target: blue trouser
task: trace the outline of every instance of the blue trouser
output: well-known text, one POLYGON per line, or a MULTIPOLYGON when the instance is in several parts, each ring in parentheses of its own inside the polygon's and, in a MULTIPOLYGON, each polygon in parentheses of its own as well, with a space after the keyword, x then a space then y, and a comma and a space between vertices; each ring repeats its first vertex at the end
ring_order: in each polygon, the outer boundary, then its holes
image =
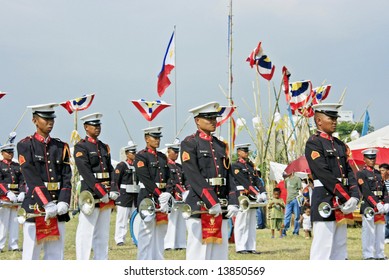
POLYGON ((257 228, 264 229, 266 225, 265 224, 264 214, 262 208, 260 207, 258 207, 256 211, 257 221, 257 228))
POLYGON ((385 239, 389 239, 389 213, 386 213, 385 218, 386 218, 385 231, 385 239))
POLYGON ((293 212, 295 216, 294 223, 294 229, 293 234, 297 234, 299 233, 300 223, 299 225, 300 213, 300 207, 296 198, 290 202, 286 204, 284 221, 284 225, 283 234, 286 234, 286 232, 289 228, 290 226, 290 222, 292 215, 293 212))

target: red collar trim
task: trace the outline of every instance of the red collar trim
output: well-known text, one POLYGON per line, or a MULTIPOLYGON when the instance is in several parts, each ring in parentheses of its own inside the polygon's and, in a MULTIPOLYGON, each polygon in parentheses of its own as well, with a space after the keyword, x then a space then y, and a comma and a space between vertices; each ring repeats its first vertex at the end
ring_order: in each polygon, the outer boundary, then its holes
POLYGON ((158 154, 157 153, 156 151, 150 148, 146 148, 146 151, 154 155, 158 154))
POLYGON ((9 161, 5 159, 1 160, 8 165, 13 161, 9 161))
POLYGON ((174 161, 170 159, 168 159, 168 163, 171 164, 175 164, 175 161, 174 161))
POLYGON ((207 135, 207 134, 200 130, 198 131, 199 133, 199 137, 204 140, 209 141, 213 140, 212 139, 212 136, 211 135, 207 135))
POLYGON ((127 160, 127 163, 131 164, 132 165, 133 165, 133 161, 131 160, 127 160))
POLYGON ((365 164, 364 168, 369 171, 373 172, 374 170, 374 169, 366 165, 365 164))
POLYGON ((95 144, 97 143, 97 140, 93 139, 92 137, 86 136, 86 139, 87 141, 92 143, 95 144))
POLYGON ((37 133, 35 133, 34 136, 35 139, 42 143, 49 143, 51 139, 49 135, 46 139, 41 135, 37 133))
POLYGON ((242 159, 244 158, 240 158, 237 160, 241 163, 246 164, 246 160, 242 159))
POLYGON ((319 132, 319 136, 325 139, 329 140, 333 140, 333 137, 324 132, 320 131, 317 132, 319 132))

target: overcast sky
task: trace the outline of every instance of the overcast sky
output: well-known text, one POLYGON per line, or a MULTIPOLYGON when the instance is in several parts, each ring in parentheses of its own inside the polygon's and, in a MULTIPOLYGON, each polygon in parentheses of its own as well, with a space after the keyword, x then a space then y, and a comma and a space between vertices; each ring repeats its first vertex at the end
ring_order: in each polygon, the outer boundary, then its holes
MULTIPOLYGON (((148 100, 161 99, 169 103, 174 104, 174 83, 177 91, 178 130, 189 116, 188 109, 210 101, 217 101, 226 106, 227 102, 219 87, 228 88, 228 62, 227 33, 229 0, 170 0, 158 1, 104 0, 0 0, 0 90, 8 93, 0 102, 2 125, 0 142, 4 143, 28 105, 65 101, 85 94, 97 93, 92 106, 86 111, 80 112, 80 116, 96 112, 104 113, 101 140, 109 144, 114 158, 118 157, 120 147, 125 146, 129 138, 118 112, 122 113, 133 138, 140 148, 144 147, 142 128, 150 126, 129 100, 144 98, 148 100), (168 41, 175 25, 177 30, 176 41, 176 68, 170 76, 173 83, 160 99, 157 94, 156 82, 168 41)), ((356 0, 241 0, 233 2, 233 95, 239 114, 246 119, 251 127, 252 109, 254 111, 252 83, 256 81, 256 75, 245 60, 260 40, 264 50, 277 68, 270 86, 279 89, 282 66, 287 66, 291 73, 291 81, 310 79, 315 87, 325 81, 333 86, 327 102, 337 102, 343 91, 347 89, 343 110, 352 110, 358 122, 369 103, 370 122, 377 129, 387 125, 388 96, 386 83, 389 79, 388 37, 389 23, 389 1, 381 0, 364 1, 356 0)), ((56 124, 51 135, 68 142, 73 128, 74 117, 58 106, 56 124)), ((162 146, 174 140, 174 110, 173 106, 160 113, 151 125, 164 125, 162 146)), ((17 130, 17 141, 35 131, 29 110, 17 130)), ((259 81, 263 114, 268 117, 268 84, 262 77, 259 81)), ((190 120, 179 136, 180 140, 195 131, 194 121, 190 120)), ((247 132, 243 131, 237 138, 237 142, 248 142, 247 132)), ((283 96, 280 101, 282 115, 286 113, 286 102, 283 96)), ((85 134, 81 125, 79 131, 83 138, 85 134)))

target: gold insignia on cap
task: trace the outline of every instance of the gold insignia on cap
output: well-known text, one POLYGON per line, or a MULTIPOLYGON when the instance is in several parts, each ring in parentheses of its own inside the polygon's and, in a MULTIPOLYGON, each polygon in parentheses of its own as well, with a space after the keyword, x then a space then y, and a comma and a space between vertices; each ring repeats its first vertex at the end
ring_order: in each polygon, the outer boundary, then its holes
POLYGON ((239 169, 235 169, 234 172, 235 175, 239 173, 239 169))
POLYGON ((139 168, 144 167, 144 162, 143 161, 139 161, 137 164, 138 169, 139 168))
POLYGON ((311 157, 314 161, 315 159, 320 157, 320 153, 316 151, 312 151, 311 153, 311 157))
POLYGON ((358 180, 358 184, 360 185, 364 184, 364 180, 361 178, 359 179, 358 180))
POLYGON ((26 161, 23 155, 19 155, 18 160, 20 165, 23 165, 26 161))
POLYGON ((184 151, 182 155, 182 161, 184 162, 188 160, 190 160, 190 156, 188 152, 184 151))
POLYGON ((75 156, 78 157, 84 156, 83 155, 83 153, 81 152, 77 152, 75 156))

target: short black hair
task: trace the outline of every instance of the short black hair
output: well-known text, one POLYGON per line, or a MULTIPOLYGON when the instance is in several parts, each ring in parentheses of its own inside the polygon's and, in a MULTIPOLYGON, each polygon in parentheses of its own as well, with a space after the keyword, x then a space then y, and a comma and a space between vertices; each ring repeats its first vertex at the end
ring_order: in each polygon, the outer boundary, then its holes
POLYGON ((273 193, 276 192, 281 193, 281 189, 277 187, 273 189, 273 193))
POLYGON ((383 168, 389 170, 389 164, 387 163, 383 163, 379 165, 379 168, 383 168))

